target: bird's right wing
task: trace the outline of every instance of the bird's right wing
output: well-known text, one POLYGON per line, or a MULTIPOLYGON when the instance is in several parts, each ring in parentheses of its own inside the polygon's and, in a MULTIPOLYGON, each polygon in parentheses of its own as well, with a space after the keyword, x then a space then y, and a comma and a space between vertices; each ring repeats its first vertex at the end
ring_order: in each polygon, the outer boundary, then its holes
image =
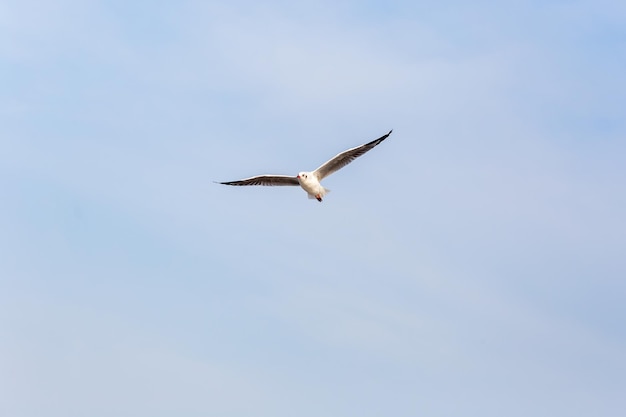
POLYGON ((288 176, 282 175, 259 175, 252 177, 235 181, 224 182, 220 182, 220 184, 236 186, 299 186, 300 184, 297 177, 288 176))
POLYGON ((320 180, 335 172, 353 161, 375 147, 386 139, 392 132, 392 129, 388 133, 368 143, 347 150, 337 155, 316 169, 314 173, 317 177, 320 180))

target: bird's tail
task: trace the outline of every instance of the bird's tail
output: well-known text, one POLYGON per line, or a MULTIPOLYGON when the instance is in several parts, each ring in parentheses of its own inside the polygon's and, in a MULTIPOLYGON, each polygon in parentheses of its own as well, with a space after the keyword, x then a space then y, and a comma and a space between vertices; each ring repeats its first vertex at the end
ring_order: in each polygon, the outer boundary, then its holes
MULTIPOLYGON (((332 190, 328 189, 327 189, 323 187, 320 187, 321 190, 320 195, 322 198, 328 193, 332 190)), ((308 194, 308 198, 311 199, 317 199, 316 195, 312 194, 308 194)))

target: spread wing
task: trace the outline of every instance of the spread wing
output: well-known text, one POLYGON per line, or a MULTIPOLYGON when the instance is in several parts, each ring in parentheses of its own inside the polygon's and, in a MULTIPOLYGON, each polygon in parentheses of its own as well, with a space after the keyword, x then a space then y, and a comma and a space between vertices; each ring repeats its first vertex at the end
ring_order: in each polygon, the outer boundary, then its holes
POLYGON ((337 155, 325 163, 314 171, 314 175, 320 180, 340 169, 347 165, 360 156, 372 149, 386 139, 392 132, 392 129, 389 132, 381 137, 363 145, 347 150, 337 155))
POLYGON ((298 186, 300 185, 297 177, 288 176, 282 175, 260 175, 240 180, 225 182, 220 182, 220 184, 236 186, 298 186))

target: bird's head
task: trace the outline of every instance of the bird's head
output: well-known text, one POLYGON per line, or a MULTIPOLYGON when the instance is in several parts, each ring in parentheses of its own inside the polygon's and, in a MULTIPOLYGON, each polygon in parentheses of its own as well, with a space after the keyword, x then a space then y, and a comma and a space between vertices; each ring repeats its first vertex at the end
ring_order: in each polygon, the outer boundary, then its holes
POLYGON ((306 181, 308 177, 309 174, 306 172, 300 172, 297 176, 297 178, 301 181, 306 181))

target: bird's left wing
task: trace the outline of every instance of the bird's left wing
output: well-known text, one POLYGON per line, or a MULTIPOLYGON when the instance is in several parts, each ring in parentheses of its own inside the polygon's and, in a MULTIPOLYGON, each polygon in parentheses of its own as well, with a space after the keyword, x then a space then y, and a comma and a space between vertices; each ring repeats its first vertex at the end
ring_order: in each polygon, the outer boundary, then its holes
POLYGON ((320 181, 327 176, 333 173, 352 162, 355 159, 372 149, 386 139, 392 132, 392 129, 389 132, 381 137, 363 145, 347 150, 337 155, 315 170, 314 173, 320 181))
POLYGON ((297 177, 288 176, 282 175, 259 175, 252 177, 235 181, 224 182, 220 182, 220 184, 236 186, 298 186, 300 185, 297 177))

